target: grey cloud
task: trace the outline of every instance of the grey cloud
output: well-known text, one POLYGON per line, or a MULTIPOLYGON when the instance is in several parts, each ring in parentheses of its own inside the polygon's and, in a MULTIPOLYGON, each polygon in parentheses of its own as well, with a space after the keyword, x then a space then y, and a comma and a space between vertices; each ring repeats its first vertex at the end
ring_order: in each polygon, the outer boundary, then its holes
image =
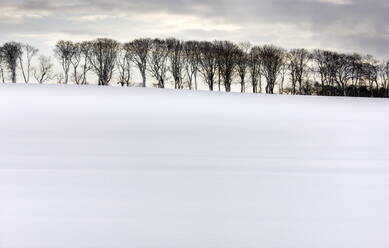
MULTIPOLYGON (((356 50, 363 53, 374 53, 379 56, 389 56, 389 48, 384 44, 389 43, 388 28, 389 18, 387 14, 389 10, 389 2, 382 0, 374 0, 370 1, 360 0, 247 0, 236 1, 232 0, 147 0, 143 1, 103 0, 62 0, 54 1, 34 0, 16 1, 5 0, 0 6, 11 7, 25 11, 44 11, 50 14, 46 21, 68 15, 76 16, 104 14, 113 16, 124 15, 128 17, 125 34, 131 35, 131 24, 136 24, 136 34, 141 33, 142 27, 145 35, 153 34, 150 25, 146 20, 142 23, 137 16, 147 14, 161 13, 194 16, 206 20, 215 20, 219 23, 234 24, 242 29, 228 32, 216 32, 212 33, 192 27, 176 32, 184 38, 230 38, 236 40, 248 40, 260 42, 272 42, 293 47, 306 46, 310 47, 333 48, 341 50, 356 50), (282 27, 279 32, 268 32, 272 24, 276 28, 282 27), (138 20, 131 22, 132 17, 138 20)), ((61 21, 61 27, 55 27, 59 30, 66 30, 70 32, 76 32, 81 27, 70 27, 71 21, 65 22, 61 21)), ((100 20, 104 28, 108 27, 109 20, 100 20)), ((54 29, 43 24, 42 32, 54 29)), ((81 24, 83 29, 87 29, 91 24, 81 24)), ((110 29, 101 31, 102 34, 108 34, 110 29)))

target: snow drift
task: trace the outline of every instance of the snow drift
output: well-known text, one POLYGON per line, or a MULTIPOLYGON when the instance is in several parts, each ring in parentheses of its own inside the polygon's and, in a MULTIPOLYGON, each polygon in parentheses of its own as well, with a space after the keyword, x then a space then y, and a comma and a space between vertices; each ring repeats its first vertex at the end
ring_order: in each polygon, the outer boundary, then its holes
POLYGON ((388 148, 389 104, 388 100, 368 99, 252 95, 144 89, 132 89, 95 87, 0 85, 0 248, 79 248, 83 247, 110 248, 122 247, 153 248, 259 248, 306 248, 389 247, 389 167, 388 148))

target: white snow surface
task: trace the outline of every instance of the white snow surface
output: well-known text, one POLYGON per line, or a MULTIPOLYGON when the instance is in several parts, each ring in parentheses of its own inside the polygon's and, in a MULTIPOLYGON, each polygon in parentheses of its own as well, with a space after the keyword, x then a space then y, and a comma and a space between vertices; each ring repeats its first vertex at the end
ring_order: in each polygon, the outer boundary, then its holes
POLYGON ((272 248, 389 248, 389 101, 380 99, 339 98, 237 94, 90 86, 74 86, 0 85, 0 248, 272 248))

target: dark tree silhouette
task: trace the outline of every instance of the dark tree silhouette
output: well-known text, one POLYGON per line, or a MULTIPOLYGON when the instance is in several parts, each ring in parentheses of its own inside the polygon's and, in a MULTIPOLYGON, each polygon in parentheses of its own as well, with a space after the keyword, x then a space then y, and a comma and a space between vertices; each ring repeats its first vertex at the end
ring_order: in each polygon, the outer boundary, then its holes
POLYGON ((231 42, 227 41, 222 41, 224 42, 219 42, 218 47, 219 53, 218 58, 219 56, 219 70, 223 79, 224 84, 226 93, 231 91, 231 86, 234 73, 236 68, 238 55, 239 54, 239 50, 238 46, 231 42))
POLYGON ((311 54, 305 49, 293 49, 287 54, 288 62, 288 68, 290 73, 290 77, 293 91, 292 94, 297 94, 296 87, 298 83, 299 91, 300 96, 303 92, 302 93, 303 87, 304 77, 308 72, 309 67, 308 63, 309 63, 311 58, 311 54))
POLYGON ((129 48, 128 44, 124 44, 122 47, 121 51, 119 53, 117 61, 117 66, 119 75, 118 82, 122 87, 127 86, 128 88, 131 84, 131 75, 132 77, 131 69, 131 65, 133 58, 132 59, 133 54, 130 47, 129 48))
POLYGON ((71 57, 71 61, 70 61, 73 68, 73 73, 72 77, 76 85, 80 85, 82 82, 82 74, 80 74, 78 70, 80 66, 82 60, 82 56, 80 43, 75 43, 73 49, 73 56, 71 57))
POLYGON ((149 67, 148 69, 152 77, 154 77, 157 81, 157 85, 155 85, 159 88, 165 88, 165 84, 167 79, 168 65, 168 56, 169 52, 166 41, 164 40, 159 39, 154 39, 152 42, 152 46, 150 54, 149 52, 148 61, 149 67))
POLYGON ((214 91, 215 78, 217 71, 217 58, 218 54, 215 45, 211 42, 204 41, 199 43, 199 50, 200 54, 199 58, 200 72, 204 78, 205 82, 208 86, 210 91, 214 91))
POLYGON ((332 88, 334 84, 334 78, 335 72, 333 62, 333 57, 334 57, 333 53, 329 51, 319 50, 315 50, 313 53, 313 59, 315 67, 314 71, 320 75, 321 89, 319 94, 325 95, 329 95, 332 94, 332 88))
POLYGON ((145 39, 137 39, 131 42, 126 44, 126 47, 129 47, 133 55, 132 56, 133 62, 138 66, 140 73, 142 77, 142 87, 146 87, 146 77, 147 65, 148 55, 151 49, 152 45, 152 40, 147 38, 143 38, 145 39))
POLYGON ((381 64, 380 69, 380 74, 382 85, 382 86, 385 90, 385 95, 383 96, 389 98, 389 61, 385 61, 381 64))
POLYGON ((92 45, 93 43, 89 41, 85 41, 80 43, 79 42, 79 47, 81 55, 81 56, 83 59, 83 61, 81 67, 82 73, 81 71, 82 77, 81 84, 85 85, 88 83, 87 80, 87 76, 88 72, 92 70, 92 66, 90 63, 90 58, 92 49, 92 45))
POLYGON ((194 82, 194 90, 198 90, 197 76, 199 71, 199 61, 200 59, 199 42, 195 41, 189 41, 184 43, 184 54, 185 72, 188 80, 189 88, 189 89, 193 90, 193 80, 194 82))
POLYGON ((31 70, 32 72, 32 67, 31 63, 33 58, 39 51, 38 49, 28 44, 24 44, 22 46, 21 45, 23 53, 19 54, 19 62, 23 77, 24 80, 26 84, 28 84, 30 80, 31 70))
POLYGON ((2 81, 2 83, 5 83, 4 72, 4 60, 3 49, 0 45, 0 77, 2 81))
POLYGON ((378 91, 379 89, 379 81, 378 83, 379 77, 379 70, 380 68, 379 61, 375 59, 371 55, 367 55, 364 59, 366 61, 364 67, 365 77, 368 83, 369 88, 371 95, 369 96, 374 97, 374 90, 378 91))
POLYGON ((74 81, 76 85, 83 85, 87 84, 87 74, 92 68, 90 64, 90 62, 91 42, 82 42, 78 43, 75 43, 73 47, 73 54, 71 58, 71 63, 73 70, 72 74, 72 78, 74 81))
POLYGON ((248 58, 248 70, 250 75, 252 88, 253 88, 253 93, 261 93, 262 91, 261 76, 261 61, 260 54, 261 48, 257 46, 254 46, 250 51, 248 58))
POLYGON ((265 77, 267 82, 266 89, 266 93, 270 94, 274 94, 274 89, 277 79, 282 68, 282 67, 284 60, 284 53, 285 55, 284 49, 271 45, 266 45, 261 48, 260 53, 259 55, 261 60, 262 66, 262 72, 265 77))
MULTIPOLYGON (((352 58, 352 56, 345 54, 338 54, 336 53, 334 57, 335 59, 335 65, 336 69, 335 74, 335 81, 343 93, 343 96, 347 96, 347 91, 348 85, 350 81, 353 77, 352 58)), ((377 72, 377 78, 378 76, 378 70, 377 72)))
POLYGON ((238 50, 236 59, 237 69, 238 75, 240 79, 241 91, 243 94, 246 90, 246 77, 249 64, 249 54, 248 54, 251 48, 251 44, 247 42, 244 42, 239 44, 239 50, 238 50))
POLYGON ((223 50, 223 42, 221 41, 214 41, 213 44, 214 49, 215 53, 216 68, 217 76, 217 81, 218 89, 219 93, 221 91, 222 77, 222 66, 223 60, 222 56, 223 50))
POLYGON ((350 58, 351 68, 352 72, 350 73, 352 74, 351 77, 352 92, 353 96, 356 96, 360 94, 359 89, 358 91, 360 85, 363 80, 363 65, 362 56, 354 53, 350 58))
POLYGON ((35 80, 36 78, 37 83, 42 84, 54 79, 55 76, 53 70, 54 65, 53 64, 51 61, 51 58, 46 57, 44 56, 40 56, 39 59, 38 67, 33 69, 34 75, 35 80))
POLYGON ((3 45, 2 50, 3 57, 6 67, 10 74, 10 78, 12 82, 12 83, 16 83, 17 79, 17 65, 18 59, 23 53, 22 46, 20 43, 14 42, 8 42, 3 45))
POLYGON ((89 59, 91 65, 98 78, 98 85, 102 85, 105 86, 109 84, 113 76, 114 71, 116 64, 119 51, 120 45, 117 41, 110 39, 105 38, 101 38, 96 40, 91 43, 91 49, 89 59))
MULTIPOLYGON (((212 92, 217 83, 220 91, 223 84, 227 92, 232 91, 232 83, 240 83, 240 92, 245 92, 248 81, 252 84, 253 93, 262 93, 262 79, 266 79, 266 93, 273 94, 276 83, 280 94, 320 95, 327 96, 389 97, 389 61, 380 62, 371 55, 351 54, 322 50, 293 49, 288 52, 281 48, 273 45, 256 46, 252 47, 249 43, 241 43, 237 44, 229 41, 181 41, 174 38, 167 39, 137 39, 122 45, 112 39, 100 39, 78 43, 70 41, 59 41, 54 49, 56 57, 61 61, 62 73, 56 74, 57 82, 61 84, 69 82, 69 75, 76 85, 87 84, 87 73, 92 70, 96 73, 99 85, 108 85, 113 78, 123 86, 130 86, 132 78, 132 66, 137 66, 142 77, 142 86, 146 86, 146 71, 153 77, 156 86, 161 88, 170 87, 172 83, 176 89, 190 88, 198 90, 198 77, 212 92)), ((25 83, 29 83, 31 68, 34 68, 34 76, 38 82, 46 82, 50 79, 54 79, 51 61, 47 57, 39 58, 39 67, 32 67, 33 57, 39 52, 34 47, 14 42, 9 42, 0 47, 0 81, 5 82, 5 73, 9 72, 12 82, 16 83, 19 66, 25 83)))
POLYGON ((171 73, 173 77, 174 81, 175 89, 183 89, 184 87, 185 64, 184 49, 184 43, 178 40, 173 38, 170 38, 166 40, 167 49, 168 49, 169 70, 171 73))
POLYGON ((71 66, 73 57, 76 51, 75 44, 71 41, 64 41, 62 40, 57 43, 55 48, 54 51, 55 55, 59 61, 61 65, 63 72, 64 80, 64 84, 68 84, 69 80, 69 76, 70 66, 71 66))

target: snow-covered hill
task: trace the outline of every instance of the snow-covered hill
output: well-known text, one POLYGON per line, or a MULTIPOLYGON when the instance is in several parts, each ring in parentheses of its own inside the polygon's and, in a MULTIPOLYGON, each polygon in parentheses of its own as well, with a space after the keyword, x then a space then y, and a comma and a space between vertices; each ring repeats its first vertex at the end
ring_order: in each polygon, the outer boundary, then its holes
POLYGON ((389 101, 376 99, 304 97, 228 94, 146 89, 101 88, 97 87, 0 85, 0 248, 125 248, 259 248, 342 248, 389 247, 389 101))

